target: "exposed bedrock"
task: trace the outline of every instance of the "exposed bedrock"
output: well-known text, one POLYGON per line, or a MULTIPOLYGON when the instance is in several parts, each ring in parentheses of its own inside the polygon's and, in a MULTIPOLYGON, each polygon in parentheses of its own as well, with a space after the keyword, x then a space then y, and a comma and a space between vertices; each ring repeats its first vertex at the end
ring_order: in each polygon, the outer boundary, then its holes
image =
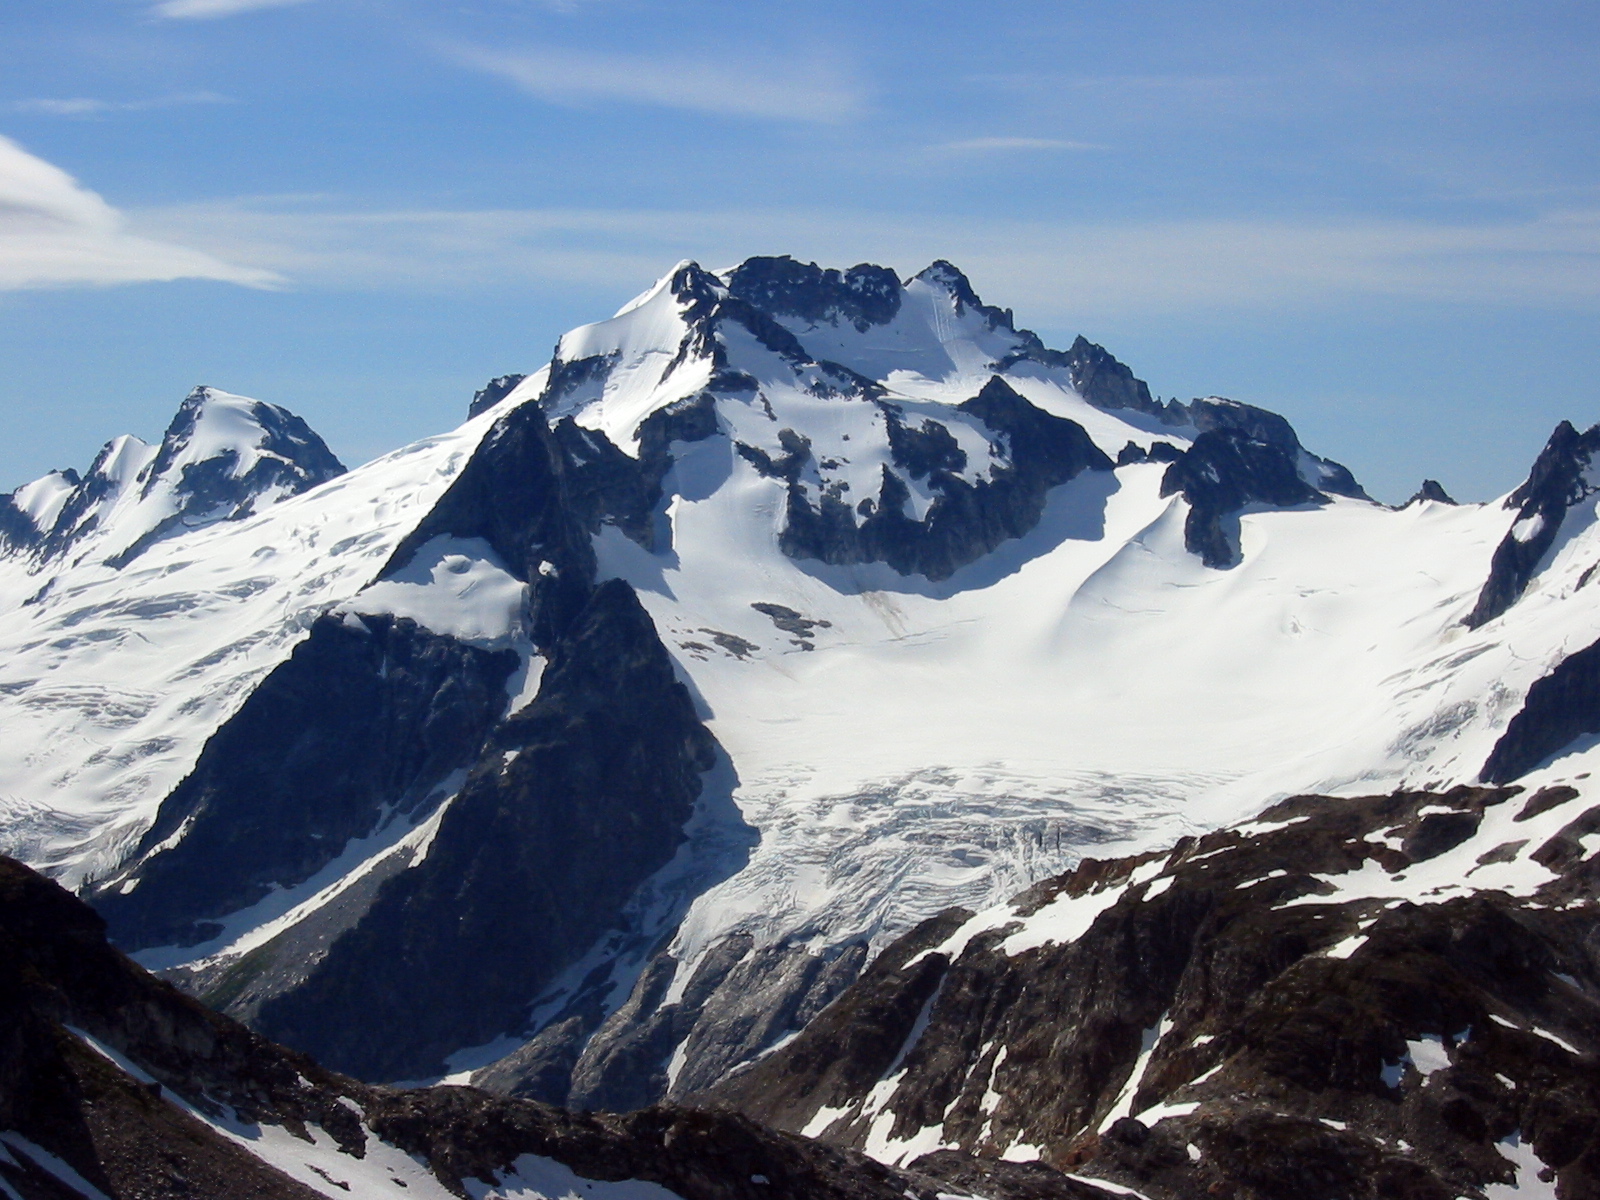
POLYGON ((728 293, 774 316, 790 316, 814 323, 841 319, 849 322, 861 331, 892 321, 900 310, 902 287, 893 270, 865 263, 843 272, 782 257, 751 257, 727 274, 728 293))
POLYGON ((1457 503, 1437 480, 1429 478, 1423 480, 1417 492, 1412 495, 1401 508, 1426 501, 1430 501, 1453 506, 1457 503))
POLYGON ((798 482, 799 471, 811 454, 808 441, 795 433, 786 459, 756 464, 766 472, 790 479, 786 523, 779 544, 789 557, 841 564, 884 562, 902 574, 920 574, 938 582, 1008 540, 1023 535, 1039 522, 1049 489, 1075 479, 1085 470, 1108 471, 1114 466, 1078 423, 1043 412, 995 375, 978 394, 956 408, 977 418, 1004 441, 1007 463, 996 467, 989 478, 970 482, 957 474, 967 463, 948 428, 929 418, 913 426, 896 406, 885 403, 892 463, 934 495, 920 521, 905 514, 910 489, 899 475, 885 467, 878 497, 851 508, 842 498, 824 492, 815 505, 798 482))
POLYGON ((301 883, 339 855, 350 840, 371 834, 391 813, 418 815, 438 799, 434 792, 450 773, 475 763, 489 729, 505 711, 507 681, 521 661, 515 652, 482 649, 425 631, 407 618, 323 616, 285 662, 268 675, 237 712, 208 740, 191 774, 168 796, 125 870, 89 892, 122 946, 132 949, 165 944, 194 945, 222 931, 215 920, 252 905, 276 889, 301 883))
POLYGON ((613 580, 597 588, 566 634, 553 645, 537 700, 497 728, 481 763, 443 814, 426 859, 384 883, 367 915, 337 940, 303 986, 263 1005, 258 1024, 263 1031, 366 1079, 412 1078, 443 1072, 445 1055, 522 1025, 532 999, 616 921, 637 886, 673 858, 714 748, 647 615, 628 585, 613 580))
POLYGON ((379 578, 388 577, 407 565, 420 547, 437 537, 482 538, 495 550, 512 574, 530 585, 528 624, 534 643, 542 647, 559 636, 590 597, 595 577, 595 559, 588 531, 574 513, 567 493, 566 462, 538 405, 522 404, 498 420, 439 501, 394 551, 379 578))
MULTIPOLYGON (((1347 872, 1393 874, 1452 851, 1518 789, 1463 788, 1343 800, 1298 796, 1263 813, 1259 833, 1219 832, 1162 853, 1083 865, 1018 897, 1017 920, 942 949, 969 915, 957 909, 899 940, 797 1038, 712 1089, 708 1097, 784 1128, 812 1128, 840 1146, 936 1144, 991 1158, 1017 1147, 1035 1147, 1045 1167, 1104 1178, 1160 1200, 1216 1195, 1265 1200, 1304 1194, 1367 1200, 1400 1196, 1445 1200, 1515 1178, 1503 1148, 1520 1136, 1565 1197, 1600 1195, 1600 1085, 1592 1067, 1600 1044, 1600 957, 1593 938, 1597 865, 1581 848, 1600 816, 1591 808, 1533 854, 1551 881, 1524 899, 1493 890, 1418 903, 1336 892, 1347 872), (1059 943, 1029 941, 1007 953, 1005 939, 1065 897, 1093 908, 1059 943)), ((1478 854, 1478 863, 1508 862, 1526 842, 1478 854)), ((1518 819, 1577 795, 1533 796, 1518 819)))
POLYGON ((1568 656, 1554 669, 1531 686, 1521 709, 1515 714, 1493 748, 1479 776, 1484 782, 1505 783, 1516 779, 1587 735, 1600 734, 1600 641, 1568 656))
POLYGON ((102 921, 81 901, 11 858, 0 860, 0 1018, 0 1191, 29 1200, 71 1200, 86 1194, 154 1200, 309 1200, 342 1192, 366 1200, 415 1194, 417 1178, 409 1184, 374 1164, 397 1148, 455 1196, 481 1195, 507 1175, 505 1192, 525 1195, 515 1171, 524 1155, 553 1160, 592 1181, 648 1180, 687 1200, 905 1200, 933 1200, 948 1188, 841 1149, 766 1128, 739 1114, 658 1107, 625 1115, 574 1113, 459 1086, 397 1091, 342 1077, 214 1012, 139 969, 106 942, 102 921), (321 1145, 314 1189, 278 1169, 295 1154, 267 1151, 274 1138, 278 1147, 321 1145), (87 1034, 119 1061, 91 1047, 87 1034))
POLYGON ((1327 503, 1328 493, 1369 500, 1346 467, 1306 452, 1288 422, 1279 415, 1238 402, 1214 398, 1194 400, 1183 408, 1189 423, 1201 431, 1189 449, 1168 468, 1161 485, 1161 495, 1182 494, 1190 506, 1185 525, 1185 546, 1211 568, 1228 568, 1240 560, 1238 513, 1249 504, 1262 504, 1277 507, 1327 503))
POLYGON ((1503 614, 1520 597, 1549 549, 1554 545, 1570 507, 1600 488, 1589 474, 1595 449, 1600 449, 1600 424, 1581 434, 1565 420, 1558 425, 1532 467, 1528 479, 1506 499, 1505 507, 1517 509, 1517 518, 1494 552, 1488 575, 1474 607, 1463 623, 1475 629, 1503 614))
POLYGON ((477 416, 504 400, 527 376, 513 373, 493 378, 486 383, 484 387, 476 391, 469 405, 468 418, 477 416))
POLYGON ((580 993, 522 1048, 474 1076, 474 1083, 493 1091, 582 1108, 617 1110, 637 1108, 704 1089, 741 1063, 802 1028, 858 976, 868 954, 864 944, 849 944, 821 954, 791 943, 757 948, 747 934, 735 934, 710 948, 678 998, 665 999, 679 961, 663 951, 647 964, 624 1002, 603 1019, 596 995, 580 993))

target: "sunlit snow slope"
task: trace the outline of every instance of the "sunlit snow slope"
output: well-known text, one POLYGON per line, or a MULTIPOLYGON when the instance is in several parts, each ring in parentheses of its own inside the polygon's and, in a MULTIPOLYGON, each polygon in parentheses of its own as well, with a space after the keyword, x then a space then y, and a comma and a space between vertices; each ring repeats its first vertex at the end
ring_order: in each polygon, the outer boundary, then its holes
POLYGON ((75 494, 91 500, 70 530, 61 528, 62 502, 57 501, 36 553, 0 557, 0 590, 7 617, 0 629, 0 692, 7 735, 0 747, 0 845, 74 885, 113 867, 154 818, 157 805, 190 769, 203 743, 302 637, 315 617, 361 590, 446 487, 493 420, 483 415, 450 434, 417 443, 296 495, 277 478, 239 498, 243 519, 198 521, 179 536, 147 537, 180 509, 185 467, 220 463, 228 478, 243 479, 272 453, 259 450, 264 431, 249 413, 255 402, 200 388, 195 427, 201 435, 176 447, 170 471, 154 470, 165 450, 124 437, 110 443, 75 494), (146 549, 130 560, 125 552, 143 540, 146 549), (52 550, 67 545, 67 562, 52 550))

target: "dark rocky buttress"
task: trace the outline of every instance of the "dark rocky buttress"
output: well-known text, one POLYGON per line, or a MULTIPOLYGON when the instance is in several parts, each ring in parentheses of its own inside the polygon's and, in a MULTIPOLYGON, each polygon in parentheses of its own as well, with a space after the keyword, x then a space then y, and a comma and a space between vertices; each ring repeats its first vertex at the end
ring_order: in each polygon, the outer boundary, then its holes
MULTIPOLYGON (((1397 873, 1458 846, 1519 789, 1462 788, 1358 798, 1294 797, 1261 814, 1265 830, 1184 839, 1171 851, 1109 862, 1090 861, 1017 897, 1017 916, 1034 915, 1057 898, 1110 893, 1086 931, 1068 941, 1006 953, 1007 927, 979 932, 952 958, 938 949, 970 914, 958 909, 924 924, 887 948, 860 979, 792 1041, 711 1089, 702 1101, 735 1107, 783 1128, 827 1126, 821 1136, 843 1147, 936 1133, 945 1150, 912 1162, 913 1170, 948 1171, 986 1195, 982 1164, 1021 1144, 1038 1148, 1040 1180, 1016 1195, 1060 1195, 1061 1171, 1105 1179, 1157 1200, 1221 1195, 1256 1200, 1312 1195, 1358 1200, 1448 1200, 1515 1177, 1502 1149, 1514 1136, 1533 1147, 1561 1196, 1600 1196, 1600 1079, 1592 1068, 1600 1042, 1600 966, 1593 949, 1596 871, 1580 843, 1600 827, 1600 809, 1589 808, 1533 855, 1553 876, 1533 898, 1490 891, 1421 903, 1340 897, 1325 880, 1363 869, 1397 873)), ((1517 819, 1575 799, 1569 787, 1530 796, 1517 819)), ((1490 849, 1478 862, 1502 861, 1526 842, 1490 849)))
POLYGON ((645 611, 626 583, 600 584, 565 634, 553 644, 537 700, 498 728, 479 766, 444 813, 425 859, 384 884, 368 913, 336 941, 304 986, 264 1004, 257 1025, 265 1032, 364 1078, 410 1078, 443 1072, 445 1055, 522 1025, 533 997, 615 922, 635 889, 673 857, 714 749, 645 611))
POLYGON ((843 319, 862 331, 892 321, 900 310, 902 287, 893 270, 865 263, 843 272, 782 257, 751 257, 727 274, 727 285, 730 295, 771 315, 794 317, 812 323, 843 319))
POLYGON ((1233 401, 1213 398, 1196 400, 1185 407, 1189 422, 1201 431, 1188 450, 1169 467, 1162 480, 1161 495, 1181 493, 1191 506, 1185 522, 1185 545, 1210 568, 1229 568, 1239 562, 1238 513, 1248 504, 1257 503, 1280 507, 1328 503, 1327 493, 1369 499, 1344 466, 1306 453, 1288 422, 1277 414, 1233 401))
POLYGON ((1600 641, 1566 657, 1558 666, 1531 686, 1521 709, 1514 715, 1483 766, 1480 777, 1487 783, 1504 783, 1517 779, 1586 735, 1600 734, 1600 641))
POLYGON ((301 883, 339 855, 350 840, 370 835, 391 812, 417 817, 439 799, 433 792, 452 771, 471 766, 507 702, 506 683, 521 661, 515 652, 478 649, 389 616, 323 616, 283 664, 266 677, 237 712, 206 743, 193 770, 165 800, 125 871, 89 893, 122 946, 132 949, 165 944, 194 945, 222 931, 215 920, 252 905, 276 889, 301 883))
POLYGON ((476 391, 470 403, 468 412, 469 418, 477 416, 501 402, 527 377, 523 374, 508 374, 491 379, 483 388, 476 391))
POLYGON ((1476 628, 1503 614, 1520 597, 1546 553, 1555 542, 1569 508, 1597 490, 1587 474, 1595 451, 1600 448, 1600 424, 1581 434, 1567 421, 1560 422, 1535 462, 1527 480, 1505 500, 1505 507, 1517 509, 1517 518, 1494 552, 1488 575, 1474 607, 1463 622, 1470 628, 1476 628))
POLYGON ((910 490, 896 472, 884 469, 879 495, 852 508, 839 496, 824 491, 814 503, 798 480, 811 451, 804 436, 787 430, 786 457, 775 461, 746 446, 739 449, 763 471, 789 480, 787 519, 779 544, 790 557, 836 564, 884 562, 902 574, 921 574, 936 582, 990 552, 1007 539, 1023 536, 1039 522, 1049 489, 1074 480, 1084 471, 1110 471, 1114 466, 1078 423, 1043 412, 995 375, 974 398, 957 405, 957 410, 975 417, 1001 439, 1004 462, 988 478, 971 482, 957 475, 967 461, 947 427, 929 418, 912 425, 898 406, 883 402, 893 464, 936 495, 920 521, 905 515, 910 490))

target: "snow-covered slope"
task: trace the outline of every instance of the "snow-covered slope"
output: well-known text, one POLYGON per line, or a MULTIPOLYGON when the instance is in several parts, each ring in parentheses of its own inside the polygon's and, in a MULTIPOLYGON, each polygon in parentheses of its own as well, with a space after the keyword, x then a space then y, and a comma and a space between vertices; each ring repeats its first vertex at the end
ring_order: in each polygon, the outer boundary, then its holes
POLYGON ((154 819, 157 806, 190 769, 204 742, 305 635, 314 618, 364 587, 460 469, 493 419, 484 415, 448 435, 426 440, 304 490, 293 484, 307 470, 279 451, 285 441, 308 441, 331 461, 320 441, 285 410, 199 388, 185 402, 160 449, 123 436, 109 444, 80 483, 58 473, 20 489, 15 497, 39 520, 40 542, 0 558, 0 589, 7 617, 0 629, 0 684, 7 734, 0 751, 0 849, 46 868, 74 886, 112 869, 154 819), (194 514, 195 478, 243 483, 222 520, 214 506, 194 514), (265 410, 273 425, 253 419, 265 410))
POLYGON ((942 262, 903 283, 881 267, 834 271, 760 258, 717 274, 683 263, 613 318, 566 334, 546 372, 494 381, 485 410, 460 429, 233 520, 179 530, 151 447, 111 447, 82 485, 61 476, 13 496, 14 524, 59 525, 92 479, 105 521, 62 558, 36 545, 0 559, 8 613, 0 709, 13 732, 0 767, 6 846, 70 880, 113 879, 112 929, 220 1004, 311 1038, 336 1067, 414 1073, 473 1070, 496 1087, 592 1107, 620 1107, 701 1088, 795 1032, 895 936, 954 903, 982 910, 1089 854, 1128 853, 1235 821, 1292 792, 1351 793, 1475 780, 1535 682, 1600 634, 1590 575, 1600 555, 1584 438, 1557 439, 1512 507, 1420 500, 1395 511, 1369 501, 1345 469, 1307 452, 1282 417, 1218 398, 1163 403, 1099 346, 1049 350, 942 262), (657 637, 719 749, 686 822, 676 773, 702 758, 653 666, 657 637), (399 1046, 388 1058, 350 1042, 372 972, 382 973, 399 1046), (578 872, 611 836, 616 869, 577 905, 551 895, 551 871, 578 872), (322 793, 316 778, 347 768, 329 748, 360 734, 351 762, 426 759, 391 778, 373 765, 322 793), (471 695, 471 727, 429 743, 418 731, 471 695), (335 692, 376 708, 357 730, 316 687, 335 692), (437 978, 478 971, 484 985, 441 1000, 437 978), (250 800, 280 752, 293 785, 250 800), (661 735, 607 743, 608 713, 661 735), (531 913, 574 919, 515 943, 531 913), (260 837, 227 834, 250 811, 272 814, 260 837), (225 848, 229 869, 185 866, 211 844, 225 848), (603 813, 616 829, 575 829, 566 814, 603 813))

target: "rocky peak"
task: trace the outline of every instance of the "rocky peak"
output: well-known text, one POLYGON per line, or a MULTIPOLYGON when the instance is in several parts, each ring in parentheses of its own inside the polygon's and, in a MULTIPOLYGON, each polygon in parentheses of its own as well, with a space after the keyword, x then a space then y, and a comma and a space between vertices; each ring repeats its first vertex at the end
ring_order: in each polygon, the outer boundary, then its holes
POLYGON ((859 264, 843 272, 784 257, 752 257, 725 275, 729 294, 773 316, 791 316, 813 323, 844 320, 853 324, 859 332, 892 321, 900 310, 902 287, 893 270, 870 264, 859 264))
POLYGON ((343 473, 345 468, 302 419, 280 407, 200 385, 184 399, 158 447, 128 435, 107 443, 81 480, 71 473, 59 473, 49 488, 43 479, 28 487, 35 492, 32 516, 38 532, 36 552, 41 560, 58 559, 92 537, 112 565, 121 567, 161 537, 221 520, 242 519, 279 500, 294 496, 343 473))
POLYGON ((957 316, 961 316, 968 308, 987 317, 991 329, 1014 330, 1012 311, 984 304, 973 288, 967 276, 950 262, 941 259, 936 261, 915 276, 914 280, 929 284, 947 292, 955 302, 957 316))
POLYGON ((1175 406, 1200 433, 1188 450, 1169 467, 1161 484, 1161 495, 1182 494, 1191 506, 1185 525, 1185 543, 1208 567, 1229 568, 1239 561, 1237 514, 1246 504, 1261 503, 1279 507, 1326 503, 1330 494, 1370 500, 1346 467, 1306 452, 1288 420, 1269 411, 1221 397, 1210 397, 1175 406))
POLYGON ((1402 507, 1406 507, 1426 501, 1454 506, 1458 503, 1448 494, 1439 482, 1431 479, 1424 479, 1418 490, 1402 507))
POLYGON ((527 376, 523 374, 508 374, 491 379, 483 388, 476 391, 469 406, 469 418, 477 416, 504 400, 527 376))
POLYGON ((1474 629, 1503 614, 1522 594, 1546 552, 1553 545, 1570 508, 1600 489, 1592 470, 1593 455, 1600 446, 1600 424, 1580 434, 1568 421, 1559 423, 1533 465, 1527 480, 1507 497, 1504 507, 1517 510, 1517 518, 1495 551, 1488 576, 1473 609, 1463 623, 1474 629))

